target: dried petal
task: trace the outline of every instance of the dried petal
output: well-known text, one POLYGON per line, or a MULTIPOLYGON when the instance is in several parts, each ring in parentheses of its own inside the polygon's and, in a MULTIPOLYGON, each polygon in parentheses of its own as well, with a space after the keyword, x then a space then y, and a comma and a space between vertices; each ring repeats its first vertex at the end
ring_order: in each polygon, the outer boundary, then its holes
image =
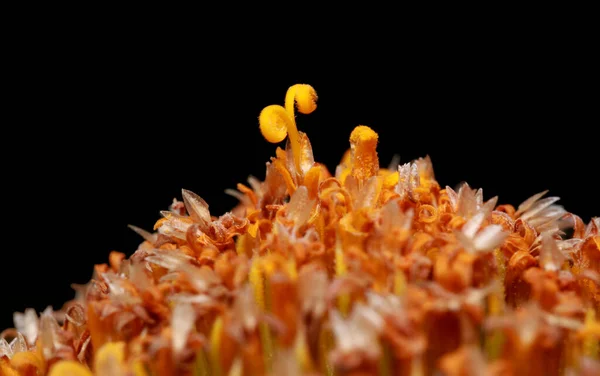
POLYGON ((208 224, 211 222, 211 218, 207 203, 199 196, 191 191, 183 189, 182 194, 184 201, 185 206, 190 216, 197 223, 201 225, 201 229, 204 231, 208 228, 208 224))
POLYGON ((13 319, 15 327, 17 331, 23 334, 30 345, 34 344, 37 338, 38 334, 38 330, 39 324, 37 315, 34 309, 29 308, 23 313, 15 312, 13 315, 13 319))
POLYGON ((175 354, 180 354, 183 350, 188 340, 189 335, 194 325, 196 316, 193 308, 190 304, 178 303, 173 310, 171 321, 171 325, 173 332, 172 336, 173 346, 173 350, 175 354))

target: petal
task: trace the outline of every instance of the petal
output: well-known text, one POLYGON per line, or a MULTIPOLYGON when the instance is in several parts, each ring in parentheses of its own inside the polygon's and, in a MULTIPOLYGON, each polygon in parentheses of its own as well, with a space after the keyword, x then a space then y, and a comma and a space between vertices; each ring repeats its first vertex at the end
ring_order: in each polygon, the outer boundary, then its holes
POLYGON ((208 205, 201 197, 189 190, 183 189, 182 194, 185 206, 187 211, 194 221, 201 224, 206 225, 211 222, 211 218, 208 205))

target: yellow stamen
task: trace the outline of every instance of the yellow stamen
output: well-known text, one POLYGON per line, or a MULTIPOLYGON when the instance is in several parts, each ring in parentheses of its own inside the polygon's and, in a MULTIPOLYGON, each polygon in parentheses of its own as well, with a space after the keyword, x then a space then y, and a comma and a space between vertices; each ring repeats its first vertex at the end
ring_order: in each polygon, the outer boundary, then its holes
POLYGON ((598 359, 599 354, 600 328, 600 324, 596 321, 595 312, 593 308, 587 309, 585 320, 585 327, 584 331, 587 332, 584 336, 583 345, 583 351, 585 355, 593 359, 598 359))
POLYGON ((286 110, 281 105, 271 105, 264 108, 259 115, 259 125, 262 135, 268 142, 275 143, 283 141, 288 134, 288 130, 295 129, 295 123, 290 118, 286 110))
POLYGON ((382 353, 379 364, 379 376, 393 376, 393 370, 392 357, 390 347, 386 343, 382 343, 381 348, 382 346, 382 353))
POLYGON ((212 371, 211 375, 216 376, 221 375, 220 352, 221 345, 222 341, 223 327, 223 321, 221 317, 218 317, 213 324, 210 335, 210 349, 211 371, 212 371))
POLYGON ((253 288, 254 293, 256 302, 259 307, 264 311, 265 309, 265 300, 264 279, 263 275, 262 266, 259 258, 255 258, 252 263, 251 268, 249 274, 249 280, 253 288))
POLYGON ((305 337, 303 333, 299 331, 296 336, 294 348, 296 359, 301 368, 303 372, 307 373, 313 370, 313 365, 311 357, 305 337))
MULTIPOLYGON (((235 241, 235 246, 236 252, 239 256, 240 255, 246 254, 247 249, 246 245, 247 243, 247 239, 248 235, 247 234, 243 234, 243 235, 238 236, 235 241)), ((253 237, 256 237, 256 231, 254 235, 253 237)), ((257 227, 256 230, 257 232, 257 227)))
MULTIPOLYGON (((506 260, 502 252, 499 248, 498 248, 493 251, 496 262, 498 269, 498 278, 501 282, 504 281, 506 273, 506 260)), ((499 284, 502 286, 502 290, 504 289, 503 284, 503 283, 499 284)))
POLYGON ((309 198, 312 200, 317 198, 321 174, 321 167, 316 165, 308 171, 304 179, 304 185, 308 188, 309 198))
POLYGON ((294 109, 294 102, 299 112, 305 114, 311 114, 316 108, 316 104, 317 96, 315 90, 310 85, 304 84, 296 84, 288 89, 285 100, 285 108, 292 120, 293 127, 288 129, 288 134, 292 148, 296 165, 297 171, 300 172, 301 142, 300 136, 296 127, 294 109))
MULTIPOLYGON (((253 288, 256 302, 262 311, 266 311, 268 308, 268 289, 265 278, 265 267, 259 258, 255 258, 252 264, 249 274, 249 280, 253 288)), ((265 364, 267 369, 270 369, 272 363, 273 351, 273 341, 271 331, 267 323, 261 323, 259 326, 259 333, 264 356, 265 364)))
MULTIPOLYGON (((347 265, 346 265, 340 237, 339 235, 336 243, 335 254, 335 268, 336 276, 344 276, 347 272, 347 265)), ((341 313, 344 317, 348 314, 350 306, 350 295, 347 293, 342 293, 338 298, 338 307, 341 313)))
POLYGON ((301 143, 300 135, 295 122, 294 105, 295 103, 299 112, 305 114, 311 114, 316 108, 316 102, 317 98, 316 91, 310 85, 304 84, 296 84, 288 89, 285 100, 285 108, 279 105, 272 105, 268 106, 262 110, 259 116, 259 124, 261 132, 267 141, 274 143, 282 142, 288 135, 294 156, 294 160, 297 172, 300 173, 301 143))
POLYGON ((334 369, 329 359, 329 355, 334 346, 334 340, 332 332, 324 328, 322 328, 320 333, 318 342, 321 366, 324 371, 326 376, 334 376, 334 369))
MULTIPOLYGON (((504 334, 501 329, 496 329, 489 333, 485 335, 484 346, 487 357, 490 361, 498 359, 501 355, 502 349, 504 345, 505 338, 504 334)), ((489 305, 492 306, 492 304, 489 305)))
POLYGON ((273 347, 274 345, 271 331, 267 323, 263 322, 264 323, 259 324, 259 331, 264 358, 266 370, 271 370, 274 350, 273 347))
POLYGON ((299 112, 303 114, 311 114, 317 107, 316 102, 318 98, 316 92, 313 87, 307 84, 296 84, 289 88, 286 94, 285 103, 285 108, 292 117, 294 114, 294 102, 299 112))
POLYGON ((93 376, 92 372, 88 368, 81 364, 75 361, 60 361, 53 366, 50 370, 48 376, 93 376))
MULTIPOLYGON (((501 316, 504 312, 504 286, 503 282, 506 274, 506 264, 504 256, 500 249, 495 249, 494 254, 498 268, 497 270, 498 274, 497 279, 499 287, 499 291, 494 292, 487 298, 488 302, 488 315, 493 316, 501 316)), ((485 336, 485 341, 484 346, 487 357, 490 360, 495 360, 500 358, 505 339, 505 335, 501 329, 497 329, 492 331, 485 336)))
POLYGON ((406 290, 406 278, 404 274, 401 270, 399 270, 395 272, 394 279, 394 294, 398 296, 403 296, 406 290))
POLYGON ((202 348, 197 354, 194 369, 193 376, 208 376, 211 374, 208 362, 205 351, 202 348))
POLYGON ((364 182, 369 178, 378 174, 379 167, 379 163, 376 149, 378 141, 378 134, 368 127, 360 125, 355 128, 351 134, 350 139, 351 147, 353 151, 352 166, 352 175, 360 182, 364 182))

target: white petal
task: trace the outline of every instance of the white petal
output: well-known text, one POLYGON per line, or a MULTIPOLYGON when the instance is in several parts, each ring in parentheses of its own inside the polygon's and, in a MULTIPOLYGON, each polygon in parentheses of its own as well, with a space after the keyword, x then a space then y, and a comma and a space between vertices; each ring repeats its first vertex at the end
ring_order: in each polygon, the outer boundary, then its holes
POLYGON ((535 228, 542 225, 549 223, 547 222, 552 222, 556 221, 562 217, 567 213, 563 207, 556 205, 552 205, 528 220, 528 223, 535 228))
POLYGON ((400 156, 396 154, 392 156, 392 159, 388 167, 388 170, 393 171, 397 171, 400 164, 400 156))
POLYGON ((173 350, 175 354, 179 354, 184 348, 187 342, 190 333, 195 323, 196 316, 193 308, 191 304, 179 303, 175 305, 172 313, 171 324, 173 332, 172 337, 173 350))
POLYGON ((18 332, 23 333, 23 334, 30 345, 34 344, 37 338, 39 325, 38 317, 35 310, 31 308, 27 308, 24 313, 14 312, 13 317, 14 325, 18 332))
POLYGON ((307 187, 301 185, 292 195, 289 202, 287 210, 287 214, 289 218, 293 220, 295 225, 299 227, 305 224, 310 217, 311 212, 315 204, 315 200, 311 200, 309 199, 307 187))
POLYGON ((199 224, 206 225, 211 222, 211 218, 208 204, 199 196, 191 191, 183 189, 182 194, 185 206, 188 213, 193 220, 199 224))
POLYGON ((549 197, 536 202, 527 211, 522 214, 520 218, 526 220, 535 216, 542 211, 560 199, 559 197, 549 197))
POLYGON ((475 238, 474 243, 475 248, 479 251, 490 251, 494 249, 500 245, 504 241, 508 235, 508 233, 504 232, 502 226, 498 225, 490 225, 483 229, 475 238))
POLYGON ((548 234, 542 234, 542 245, 540 249, 540 253, 539 260, 540 264, 545 270, 554 271, 560 270, 562 265, 566 258, 564 254, 560 250, 558 246, 556 241, 548 234))
POLYGON ((522 203, 520 204, 516 213, 515 214, 517 217, 522 213, 527 210, 537 201, 546 194, 548 193, 548 189, 544 191, 536 194, 527 199, 522 203))
POLYGON ((458 208, 458 195, 451 187, 447 186, 446 187, 446 192, 447 194, 451 205, 455 212, 458 208))
POLYGON ((13 339, 10 344, 11 349, 13 353, 13 355, 18 353, 20 352, 24 352, 28 350, 28 347, 25 339, 21 333, 17 333, 17 337, 13 339))
POLYGON ((4 356, 6 356, 9 358, 11 358, 13 354, 12 351, 11 347, 7 341, 3 338, 0 338, 0 358, 4 356))
POLYGON ((480 228, 482 224, 486 217, 486 212, 480 212, 474 216, 463 226, 462 233, 468 238, 472 239, 480 228))
POLYGON ((145 240, 151 243, 155 243, 156 241, 156 235, 153 234, 136 226, 132 225, 128 225, 128 227, 139 235, 145 240))

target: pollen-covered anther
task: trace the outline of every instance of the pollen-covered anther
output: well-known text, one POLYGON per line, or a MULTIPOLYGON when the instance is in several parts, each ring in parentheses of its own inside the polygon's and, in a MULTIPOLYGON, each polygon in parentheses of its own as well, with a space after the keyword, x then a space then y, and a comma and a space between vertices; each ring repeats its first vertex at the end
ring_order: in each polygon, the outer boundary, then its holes
POLYGON ((300 113, 309 114, 313 112, 316 108, 317 97, 316 92, 312 86, 305 84, 296 84, 288 89, 285 99, 285 108, 279 105, 271 105, 264 108, 259 115, 259 126, 262 134, 266 140, 272 143, 277 143, 283 141, 288 136, 293 152, 295 165, 298 171, 300 170, 300 163, 302 151, 301 138, 296 125, 294 108, 296 107, 300 113))
POLYGON ((379 170, 379 162, 377 152, 378 134, 369 127, 361 125, 355 128, 351 134, 350 141, 352 152, 352 170, 351 174, 360 182, 363 182, 372 177, 377 175, 379 170))

